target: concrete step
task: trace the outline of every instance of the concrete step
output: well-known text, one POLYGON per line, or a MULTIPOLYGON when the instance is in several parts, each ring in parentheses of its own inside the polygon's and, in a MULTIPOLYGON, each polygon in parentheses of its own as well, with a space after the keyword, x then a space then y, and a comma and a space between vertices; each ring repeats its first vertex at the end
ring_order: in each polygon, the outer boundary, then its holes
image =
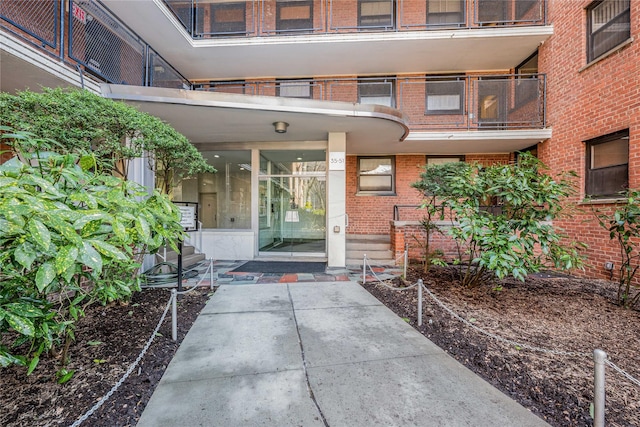
MULTIPOLYGON (((200 253, 195 253, 195 247, 187 245, 183 245, 182 251, 183 257, 183 268, 191 266, 205 259, 207 255, 200 253)), ((157 262, 161 262, 166 261, 177 265, 178 259, 178 255, 175 251, 171 250, 167 250, 167 256, 166 260, 164 260, 158 255, 156 257, 157 262)), ((160 250, 159 254, 162 254, 162 250, 160 250)))
POLYGON ((391 249, 390 239, 389 235, 347 235, 346 242, 346 261, 348 265, 358 265, 362 264, 365 253, 368 259, 372 261, 372 265, 394 265, 395 263, 391 249))

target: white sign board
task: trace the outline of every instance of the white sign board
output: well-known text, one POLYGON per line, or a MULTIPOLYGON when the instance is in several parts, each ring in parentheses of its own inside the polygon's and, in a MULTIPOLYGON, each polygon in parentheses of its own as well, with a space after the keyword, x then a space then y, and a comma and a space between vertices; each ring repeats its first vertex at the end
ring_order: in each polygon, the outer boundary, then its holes
POLYGON ((329 152, 329 170, 345 170, 346 160, 346 152, 329 152))
POLYGON ((186 230, 191 229, 196 229, 196 215, 195 206, 178 206, 180 213, 180 223, 182 227, 186 230))

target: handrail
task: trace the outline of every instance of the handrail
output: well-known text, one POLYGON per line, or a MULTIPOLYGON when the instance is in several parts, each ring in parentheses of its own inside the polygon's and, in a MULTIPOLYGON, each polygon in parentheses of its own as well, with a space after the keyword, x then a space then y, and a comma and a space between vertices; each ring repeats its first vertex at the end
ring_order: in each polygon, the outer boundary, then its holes
POLYGON ((284 9, 288 7, 287 2, 276 2, 264 0, 250 0, 230 2, 212 2, 208 0, 163 0, 168 9, 175 15, 178 21, 194 39, 230 37, 256 37, 304 34, 330 34, 366 32, 395 32, 482 28, 497 26, 534 26, 547 25, 547 0, 516 1, 468 0, 450 1, 446 11, 436 7, 430 9, 429 2, 423 2, 418 6, 414 0, 380 1, 376 15, 362 15, 360 10, 354 6, 349 13, 345 13, 344 0, 301 0, 285 13, 284 9), (218 12, 225 17, 218 22, 215 17, 218 12), (285 15, 289 18, 279 18, 285 15))
POLYGON ((202 83, 194 86, 195 90, 235 93, 245 93, 266 96, 280 96, 280 85, 285 84, 301 86, 308 85, 306 93, 311 99, 358 103, 364 101, 358 96, 362 89, 368 86, 385 84, 388 97, 388 104, 404 112, 411 130, 465 130, 542 129, 546 128, 546 77, 544 73, 518 74, 506 73, 489 75, 471 74, 447 75, 431 75, 419 77, 405 77, 329 78, 278 81, 264 80, 247 82, 231 81, 222 81, 202 83), (437 95, 452 95, 458 98, 457 105, 442 105, 437 95), (481 108, 484 97, 492 97, 497 106, 491 113, 481 108), (430 93, 434 95, 433 99, 428 98, 430 93))
POLYGON ((27 2, 20 0, 1 0, 0 15, 0 27, 21 38, 44 53, 58 58, 71 67, 91 74, 100 80, 117 84, 129 84, 188 89, 192 88, 192 83, 165 60, 147 43, 98 0, 41 0, 34 2, 27 2))

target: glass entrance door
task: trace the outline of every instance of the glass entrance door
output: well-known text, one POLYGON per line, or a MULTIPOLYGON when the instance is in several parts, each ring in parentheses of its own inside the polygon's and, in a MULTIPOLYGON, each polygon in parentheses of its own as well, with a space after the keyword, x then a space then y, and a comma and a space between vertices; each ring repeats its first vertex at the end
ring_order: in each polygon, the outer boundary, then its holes
POLYGON ((270 254, 287 255, 326 255, 326 154, 322 149, 313 151, 262 151, 261 156, 259 187, 259 217, 260 221, 259 240, 259 251, 264 255, 270 254))

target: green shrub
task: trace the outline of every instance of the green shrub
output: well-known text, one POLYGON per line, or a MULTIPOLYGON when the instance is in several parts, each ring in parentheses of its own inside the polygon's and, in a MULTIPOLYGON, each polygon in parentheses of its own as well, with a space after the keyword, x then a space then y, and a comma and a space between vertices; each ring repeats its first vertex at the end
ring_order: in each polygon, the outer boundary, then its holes
POLYGON ((613 216, 608 212, 598 211, 596 215, 600 225, 609 231, 610 239, 617 242, 620 253, 620 263, 618 281, 617 301, 619 305, 629 309, 640 303, 640 293, 636 280, 636 275, 640 266, 640 253, 637 248, 640 240, 640 190, 628 190, 622 194, 625 202, 617 205, 613 212, 613 216))
POLYGON ((144 253, 153 252, 166 243, 175 248, 177 240, 182 237, 178 210, 167 198, 156 191, 150 196, 147 189, 133 182, 98 172, 94 154, 58 154, 48 151, 56 143, 37 139, 25 132, 11 133, 4 127, 4 137, 21 153, 22 161, 16 157, 0 166, 0 330, 0 366, 19 364, 28 366, 27 373, 34 370, 42 352, 62 350, 62 363, 66 363, 68 344, 73 338, 74 323, 84 314, 85 307, 95 302, 105 303, 128 298, 132 291, 139 289, 138 269, 144 253))
MULTIPOLYGON (((545 167, 539 160, 528 154, 523 154, 517 164, 497 165, 482 167, 476 164, 461 163, 453 170, 448 166, 429 166, 419 182, 413 186, 424 191, 434 187, 428 180, 439 174, 436 197, 442 207, 440 211, 440 218, 448 218, 455 224, 449 232, 458 247, 458 257, 455 261, 464 285, 471 286, 484 282, 490 277, 502 278, 510 276, 523 281, 528 273, 539 271, 543 268, 573 269, 581 267, 580 244, 568 241, 552 222, 563 214, 569 196, 573 191, 570 173, 554 178, 544 173, 545 167)), ((426 198, 425 206, 431 206, 434 200, 431 196, 426 198)))
POLYGON ((93 153, 99 168, 126 179, 130 160, 147 154, 149 165, 156 175, 156 187, 166 194, 184 178, 207 172, 215 172, 187 138, 159 119, 125 104, 101 97, 86 90, 45 88, 42 93, 24 91, 14 95, 0 92, 0 124, 27 131, 38 138, 54 140, 57 144, 51 150, 63 153, 93 153))

